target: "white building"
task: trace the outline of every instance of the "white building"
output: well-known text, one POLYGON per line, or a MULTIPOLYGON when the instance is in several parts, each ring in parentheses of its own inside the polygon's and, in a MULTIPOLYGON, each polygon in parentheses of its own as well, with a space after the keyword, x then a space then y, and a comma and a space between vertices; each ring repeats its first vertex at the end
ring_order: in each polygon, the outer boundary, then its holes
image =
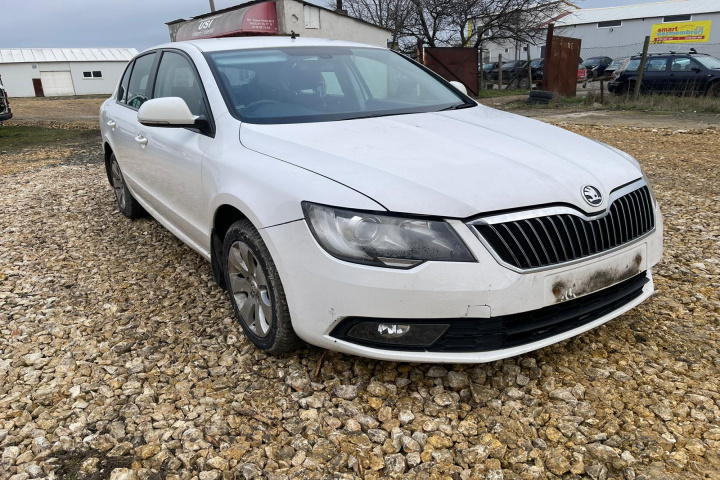
POLYGON ((9 97, 60 96, 103 94, 112 94, 127 64, 138 52, 133 48, 34 48, 22 49, 0 49, 0 74, 9 97))
POLYGON ((392 35, 390 30, 347 15, 344 11, 339 9, 333 10, 300 0, 270 0, 268 1, 252 1, 214 12, 204 14, 188 20, 180 19, 167 23, 172 41, 189 40, 193 39, 261 35, 291 35, 293 32, 300 37, 316 37, 360 42, 382 46, 386 46, 392 35))
MULTIPOLYGON (((709 21, 712 26, 702 42, 658 44, 651 45, 650 52, 667 52, 671 51, 686 52, 693 48, 700 52, 720 57, 720 0, 672 0, 661 2, 602 8, 586 9, 568 7, 565 13, 554 20, 555 26, 555 35, 582 39, 581 57, 586 58, 601 56, 608 56, 613 58, 626 57, 641 53, 645 37, 652 34, 654 25, 665 24, 690 24, 709 21)), ((498 54, 502 54, 504 60, 527 59, 526 46, 512 43, 486 45, 487 50, 483 52, 483 60, 497 61, 498 54)), ((544 57, 545 29, 536 45, 530 45, 531 58, 539 58, 544 57)))

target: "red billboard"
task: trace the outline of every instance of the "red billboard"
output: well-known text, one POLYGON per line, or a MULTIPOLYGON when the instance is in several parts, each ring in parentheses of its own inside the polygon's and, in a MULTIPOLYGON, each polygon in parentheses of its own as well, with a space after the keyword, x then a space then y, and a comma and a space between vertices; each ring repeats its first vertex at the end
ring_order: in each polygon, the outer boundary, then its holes
POLYGON ((231 11, 207 16, 189 21, 180 25, 177 29, 174 40, 178 41, 231 36, 245 34, 278 34, 276 6, 275 2, 266 2, 231 11))

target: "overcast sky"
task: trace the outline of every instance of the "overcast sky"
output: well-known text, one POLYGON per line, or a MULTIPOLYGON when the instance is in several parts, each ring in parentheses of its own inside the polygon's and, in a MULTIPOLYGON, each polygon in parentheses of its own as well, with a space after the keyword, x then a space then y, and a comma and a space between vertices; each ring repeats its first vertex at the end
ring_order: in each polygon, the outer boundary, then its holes
MULTIPOLYGON (((14 0, 11 7, 3 9, 2 32, 0 39, 0 48, 45 47, 134 47, 140 50, 169 41, 169 34, 165 23, 179 18, 188 18, 209 11, 209 0, 125 0, 121 1, 59 0, 14 0)), ((582 8, 592 8, 644 3, 658 0, 575 0, 575 4, 582 8)), ((216 9, 225 8, 242 2, 242 0, 215 0, 216 9)), ((325 0, 310 0, 314 3, 325 4, 325 0)))

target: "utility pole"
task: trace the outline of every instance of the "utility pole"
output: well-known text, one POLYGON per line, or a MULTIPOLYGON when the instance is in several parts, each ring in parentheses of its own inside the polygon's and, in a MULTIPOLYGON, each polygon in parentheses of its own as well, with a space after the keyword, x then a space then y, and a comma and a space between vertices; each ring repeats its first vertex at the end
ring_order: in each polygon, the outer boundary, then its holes
POLYGON ((215 12, 216 9, 215 8, 214 0, 209 0, 210 6, 210 10, 211 12, 215 12))
POLYGON ((639 67, 638 76, 635 86, 634 94, 634 98, 636 101, 639 97, 646 63, 647 59, 650 42, 650 36, 646 36, 641 60, 639 67))

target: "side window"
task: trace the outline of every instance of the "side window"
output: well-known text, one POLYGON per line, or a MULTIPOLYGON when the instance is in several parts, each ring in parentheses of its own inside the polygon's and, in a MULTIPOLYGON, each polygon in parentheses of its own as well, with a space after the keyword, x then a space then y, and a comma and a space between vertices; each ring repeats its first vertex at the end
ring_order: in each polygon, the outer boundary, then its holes
POLYGON ((189 61, 182 55, 172 52, 164 52, 159 65, 154 94, 153 98, 172 97, 180 97, 186 102, 193 115, 206 115, 202 89, 196 77, 193 69, 189 61))
POLYGON ((150 75, 156 54, 152 53, 141 57, 136 60, 129 81, 126 104, 131 107, 137 109, 150 97, 151 92, 147 91, 150 81, 150 75))
POLYGON ((130 62, 127 67, 125 71, 118 89, 116 100, 120 103, 125 103, 127 90, 130 76, 134 63, 130 62))
POLYGON ((646 71, 651 72, 663 72, 667 70, 667 58, 656 58, 654 59, 649 59, 647 63, 646 71))
POLYGON ((674 57, 672 63, 671 70, 675 72, 691 71, 695 66, 690 58, 682 57, 674 57))

